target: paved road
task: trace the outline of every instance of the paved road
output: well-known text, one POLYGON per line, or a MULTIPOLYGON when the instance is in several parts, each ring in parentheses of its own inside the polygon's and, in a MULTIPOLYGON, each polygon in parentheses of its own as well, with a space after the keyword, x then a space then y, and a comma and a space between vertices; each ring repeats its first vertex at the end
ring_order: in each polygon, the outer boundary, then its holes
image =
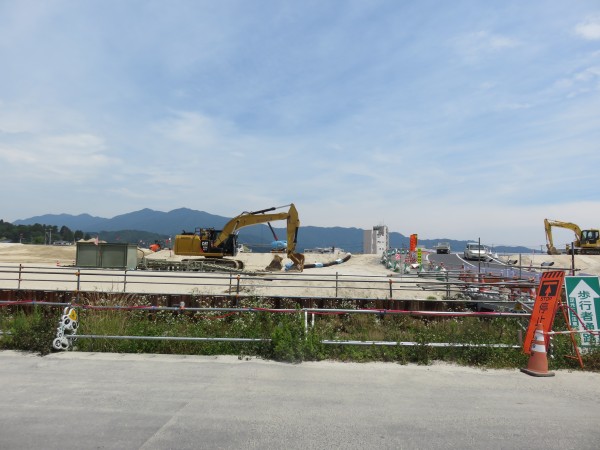
POLYGON ((293 365, 228 357, 200 357, 79 353, 73 352, 40 357, 0 351, 0 449, 210 449, 251 448, 255 449, 394 448, 460 448, 597 449, 600 437, 600 374, 558 372, 555 378, 533 378, 516 371, 485 371, 442 365, 425 367, 382 364, 309 363, 293 365))
POLYGON ((532 277, 539 280, 541 273, 538 271, 531 271, 526 267, 521 267, 507 264, 503 261, 499 259, 495 259, 488 261, 468 260, 464 259, 462 253, 440 254, 433 253, 428 256, 428 260, 438 264, 443 263, 446 268, 450 270, 455 270, 464 269, 476 272, 502 274, 506 276, 517 276, 520 278, 528 278, 532 277))
POLYGON ((428 255, 428 259, 436 263, 443 263, 447 268, 454 269, 459 269, 464 266, 465 268, 478 269, 480 266, 483 272, 489 269, 504 270, 514 267, 511 267, 499 260, 486 261, 470 260, 464 260, 462 253, 440 254, 432 253, 428 255))

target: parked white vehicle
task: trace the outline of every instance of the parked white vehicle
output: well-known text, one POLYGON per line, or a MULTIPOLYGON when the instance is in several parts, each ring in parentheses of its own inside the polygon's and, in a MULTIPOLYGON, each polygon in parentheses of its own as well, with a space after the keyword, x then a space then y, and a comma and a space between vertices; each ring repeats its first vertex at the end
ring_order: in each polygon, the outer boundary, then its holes
POLYGON ((467 243, 464 252, 464 259, 469 260, 487 260, 491 258, 491 255, 488 249, 483 245, 476 243, 467 243))

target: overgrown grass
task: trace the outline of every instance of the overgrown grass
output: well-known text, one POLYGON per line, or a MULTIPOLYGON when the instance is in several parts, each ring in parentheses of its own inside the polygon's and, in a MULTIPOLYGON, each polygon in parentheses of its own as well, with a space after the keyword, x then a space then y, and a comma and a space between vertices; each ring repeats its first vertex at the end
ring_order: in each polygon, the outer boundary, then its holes
POLYGON ((10 310, 11 309, 0 310, 0 328, 4 333, 0 339, 0 348, 29 351, 45 355, 51 352, 52 348, 52 342, 56 335, 56 330, 60 316, 56 310, 39 306, 26 308, 27 310, 20 309, 10 310))
MULTIPOLYGON (((406 316, 373 314, 316 315, 314 328, 309 316, 309 327, 305 329, 304 312, 288 313, 254 312, 250 313, 199 312, 185 311, 101 310, 79 309, 79 334, 130 336, 241 337, 265 339, 269 341, 247 343, 140 340, 78 339, 74 345, 81 351, 133 353, 152 353, 214 355, 228 354, 243 357, 258 357, 289 362, 326 359, 363 362, 374 361, 427 364, 437 360, 486 368, 517 368, 527 366, 528 357, 521 349, 478 347, 429 347, 428 343, 497 344, 518 345, 518 334, 527 324, 525 318, 418 318, 406 316), (322 344, 323 340, 414 342, 414 346, 395 346, 322 344)), ((36 307, 25 309, 13 307, 0 309, 0 329, 11 334, 0 337, 0 348, 25 350, 45 354, 51 351, 51 345, 61 312, 59 308, 36 307)), ((574 354, 569 336, 555 336, 549 362, 551 370, 562 368, 578 369, 578 362, 564 356, 574 354)), ((136 306, 143 304, 143 300, 125 295, 110 298, 97 294, 83 299, 83 303, 108 306, 112 304, 136 306)), ((600 350, 584 355, 587 370, 600 370, 600 350)), ((258 308, 269 307, 258 299, 244 300, 240 306, 258 308)), ((554 329, 564 329, 563 317, 557 317, 554 329)), ((294 309, 295 303, 282 301, 281 307, 294 309)))

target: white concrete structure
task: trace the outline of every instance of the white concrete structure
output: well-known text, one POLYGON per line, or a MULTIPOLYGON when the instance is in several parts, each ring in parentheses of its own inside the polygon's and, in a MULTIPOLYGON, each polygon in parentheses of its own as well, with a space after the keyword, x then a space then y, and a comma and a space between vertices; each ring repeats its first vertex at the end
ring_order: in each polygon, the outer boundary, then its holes
POLYGON ((384 225, 377 225, 379 226, 374 226, 372 230, 364 230, 363 249, 364 254, 373 254, 382 255, 389 247, 389 236, 388 227, 384 225))

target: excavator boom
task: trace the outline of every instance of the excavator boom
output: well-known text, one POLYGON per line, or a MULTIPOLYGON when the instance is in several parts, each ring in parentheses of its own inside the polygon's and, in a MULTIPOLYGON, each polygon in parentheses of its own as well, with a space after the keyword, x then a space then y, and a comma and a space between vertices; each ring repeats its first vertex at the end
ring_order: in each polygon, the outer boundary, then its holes
POLYGON ((237 232, 244 227, 280 220, 287 220, 287 257, 293 261, 293 270, 302 271, 304 266, 304 255, 295 252, 297 241, 297 236, 300 223, 297 210, 294 204, 290 204, 288 212, 271 212, 284 207, 274 207, 252 212, 245 212, 227 222, 220 232, 212 229, 199 229, 193 234, 185 234, 176 236, 175 247, 175 255, 202 256, 213 258, 221 258, 225 256, 233 256, 235 247, 234 243, 237 232))
MULTIPOLYGON (((213 244, 217 247, 220 246, 230 235, 247 226, 271 222, 272 221, 288 219, 288 223, 291 212, 274 213, 270 214, 265 214, 261 212, 247 213, 238 216, 227 223, 213 244)), ((290 211, 295 207, 291 205, 290 211)), ((296 232, 299 225, 296 226, 296 232)), ((288 231, 289 229, 289 223, 288 224, 288 231)))
POLYGON ((576 241, 576 246, 579 241, 581 230, 578 225, 569 222, 565 222, 554 220, 548 219, 544 219, 544 223, 547 243, 548 254, 555 255, 559 254, 559 251, 555 247, 553 241, 552 227, 557 227, 569 229, 573 231, 575 235, 576 241))

